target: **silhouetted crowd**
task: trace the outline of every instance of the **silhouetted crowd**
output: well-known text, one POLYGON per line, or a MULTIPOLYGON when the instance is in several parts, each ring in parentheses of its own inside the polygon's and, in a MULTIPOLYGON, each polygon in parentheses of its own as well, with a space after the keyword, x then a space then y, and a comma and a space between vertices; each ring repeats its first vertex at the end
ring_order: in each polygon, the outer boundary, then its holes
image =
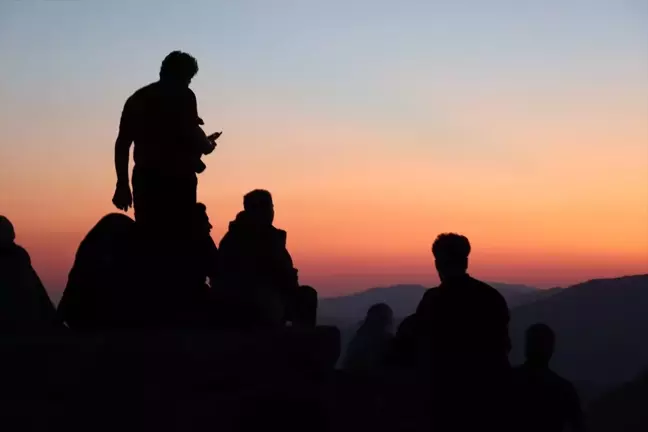
MULTIPOLYGON (((260 330, 285 331, 289 328, 316 329, 318 296, 315 289, 301 284, 286 244, 287 232, 273 226, 274 208, 271 192, 260 189, 245 194, 242 208, 217 246, 213 241, 207 208, 196 200, 197 174, 206 169, 200 157, 213 151, 218 134, 207 136, 200 127, 195 96, 188 86, 198 69, 196 59, 182 52, 173 52, 163 61, 159 80, 135 92, 125 103, 114 153, 118 181, 112 203, 122 211, 134 206, 135 220, 118 212, 106 215, 91 229, 79 245, 61 301, 56 310, 31 264, 28 253, 15 243, 15 230, 7 218, 0 216, 0 329, 3 333, 64 332, 98 333, 120 329, 231 329, 253 333, 260 330), (135 142, 132 193, 128 173, 129 147, 135 142)), ((401 389, 392 393, 403 403, 412 394, 425 412, 416 422, 436 430, 491 430, 558 431, 568 424, 575 431, 584 430, 579 401, 573 386, 548 368, 556 340, 551 329, 540 323, 528 329, 526 343, 527 362, 512 368, 507 358, 512 345, 508 335, 509 311, 505 300, 494 288, 468 275, 468 258, 472 248, 466 236, 442 233, 431 246, 441 285, 426 291, 415 312, 403 320, 393 335, 393 312, 386 303, 372 306, 347 349, 337 383, 366 383, 365 389, 401 389)), ((399 406, 397 400, 389 409, 399 406)))

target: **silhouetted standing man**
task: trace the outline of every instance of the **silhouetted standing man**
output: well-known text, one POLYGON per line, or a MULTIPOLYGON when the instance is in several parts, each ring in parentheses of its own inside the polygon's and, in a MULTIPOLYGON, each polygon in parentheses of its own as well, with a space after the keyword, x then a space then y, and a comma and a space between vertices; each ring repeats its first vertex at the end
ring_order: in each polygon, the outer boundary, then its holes
POLYGON ((196 174, 199 157, 195 150, 200 147, 205 155, 215 148, 214 140, 207 138, 200 127, 202 120, 198 117, 196 96, 188 86, 198 71, 197 60, 185 52, 173 51, 163 60, 158 81, 137 90, 126 102, 122 112, 118 136, 115 146, 115 163, 117 182, 113 203, 119 209, 125 211, 134 204, 136 222, 158 232, 163 228, 166 235, 174 235, 168 228, 172 226, 185 228, 189 225, 196 202, 197 179, 196 174), (129 184, 129 148, 134 141, 133 195, 129 184))
POLYGON ((516 410, 520 421, 517 429, 532 432, 556 432, 565 430, 565 426, 570 426, 572 431, 581 432, 585 430, 582 412, 578 395, 571 383, 554 372, 548 366, 554 352, 555 342, 555 335, 551 328, 545 324, 540 323, 531 326, 527 329, 525 345, 526 363, 514 369, 514 376, 516 387, 515 395, 518 406, 516 410))

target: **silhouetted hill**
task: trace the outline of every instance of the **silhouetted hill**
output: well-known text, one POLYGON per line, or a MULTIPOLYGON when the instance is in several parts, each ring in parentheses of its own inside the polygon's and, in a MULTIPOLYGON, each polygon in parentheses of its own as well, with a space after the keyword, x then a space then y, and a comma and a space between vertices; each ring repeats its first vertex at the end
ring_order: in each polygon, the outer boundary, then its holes
MULTIPOLYGON (((414 312, 426 288, 420 285, 396 285, 388 287, 375 288, 345 296, 321 299, 318 308, 318 315, 328 323, 338 321, 354 322, 363 318, 371 305, 382 302, 386 303, 393 309, 395 318, 404 318, 414 312)), ((489 283, 494 287, 504 296, 510 307, 527 302, 533 301, 537 295, 547 295, 541 290, 524 285, 497 283, 489 283)))
POLYGON ((648 431, 648 368, 634 380, 624 384, 608 392, 588 406, 587 412, 588 430, 592 432, 622 431, 627 432, 643 432, 648 431))
POLYGON ((511 358, 513 363, 523 362, 523 349, 524 331, 530 325, 537 322, 545 322, 553 328, 557 336, 556 352, 552 364, 555 370, 570 380, 602 386, 616 385, 634 378, 648 362, 648 274, 611 279, 593 280, 564 289, 549 297, 515 308, 512 312, 510 331, 513 347, 511 358))

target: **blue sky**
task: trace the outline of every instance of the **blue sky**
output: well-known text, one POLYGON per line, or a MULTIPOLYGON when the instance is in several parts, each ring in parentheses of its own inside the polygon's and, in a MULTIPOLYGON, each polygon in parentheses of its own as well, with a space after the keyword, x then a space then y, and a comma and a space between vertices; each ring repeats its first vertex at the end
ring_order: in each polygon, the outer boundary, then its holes
POLYGON ((648 73, 648 2, 642 0, 452 1, 310 0, 202 1, 0 1, 0 188, 0 209, 12 216, 37 262, 59 286, 84 230, 109 210, 113 184, 112 146, 123 101, 136 89, 156 79, 160 62, 169 51, 181 48, 197 57, 201 69, 193 84, 207 129, 224 131, 218 151, 207 161, 208 169, 200 178, 199 197, 213 208, 214 237, 220 236, 240 205, 241 194, 254 187, 269 187, 276 195, 279 224, 291 231, 291 245, 308 281, 341 290, 331 275, 347 260, 346 274, 362 274, 363 283, 388 283, 361 266, 370 261, 398 276, 392 282, 402 282, 406 258, 420 274, 427 272, 429 242, 442 228, 467 232, 484 251, 507 245, 504 255, 477 258, 489 279, 552 285, 563 283, 562 276, 548 281, 547 265, 572 278, 640 271, 648 260, 648 73), (572 256, 551 263, 551 251, 566 246, 572 256), (515 276, 505 266, 509 259, 520 260, 515 276))

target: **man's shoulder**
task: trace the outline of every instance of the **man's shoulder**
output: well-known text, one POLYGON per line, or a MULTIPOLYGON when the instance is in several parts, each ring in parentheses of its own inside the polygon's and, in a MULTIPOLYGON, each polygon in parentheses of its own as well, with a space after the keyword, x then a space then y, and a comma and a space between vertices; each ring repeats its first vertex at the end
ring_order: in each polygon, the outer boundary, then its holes
POLYGON ((440 286, 434 286, 436 287, 432 287, 428 288, 424 291, 423 298, 432 298, 437 297, 443 294, 445 290, 440 286))
POLYGON ((469 276, 469 282, 472 288, 479 290, 485 295, 497 301, 501 301, 505 303, 505 300, 502 294, 495 288, 487 283, 469 276))
POLYGON ((31 265, 31 259, 29 253, 21 246, 14 243, 9 246, 2 249, 3 254, 7 256, 7 257, 11 257, 10 260, 15 263, 27 264, 31 265))
POLYGON ((468 280, 470 284, 474 287, 490 290, 492 290, 496 291, 494 287, 493 287, 487 283, 475 278, 471 276, 468 276, 468 280))
POLYGON ((562 376, 551 369, 549 369, 549 374, 551 378, 555 385, 561 388, 564 393, 574 393, 576 392, 575 388, 571 382, 567 379, 562 376))
POLYGON ((138 89, 131 94, 127 100, 127 104, 130 103, 132 104, 149 98, 153 95, 159 93, 159 86, 158 82, 154 82, 146 85, 138 89))
POLYGON ((420 301, 417 309, 417 313, 425 312, 432 305, 438 302, 438 300, 444 298, 445 290, 440 286, 439 286, 426 289, 420 301))

